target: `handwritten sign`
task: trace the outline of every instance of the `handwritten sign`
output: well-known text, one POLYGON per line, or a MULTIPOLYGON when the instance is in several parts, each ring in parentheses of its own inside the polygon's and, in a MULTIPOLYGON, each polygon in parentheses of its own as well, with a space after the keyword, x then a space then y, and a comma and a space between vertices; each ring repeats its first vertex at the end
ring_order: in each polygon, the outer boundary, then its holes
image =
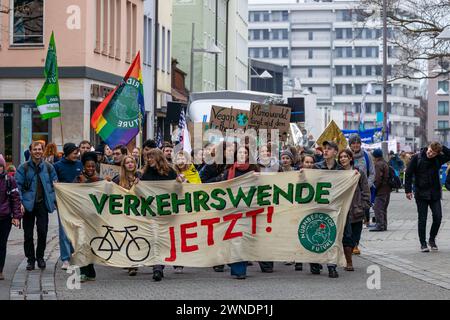
POLYGON ((241 129, 246 130, 249 119, 249 112, 245 110, 230 108, 225 107, 213 106, 211 110, 210 125, 212 129, 217 129, 224 132, 228 129, 241 129))
POLYGON ((290 125, 291 109, 288 107, 279 106, 275 105, 267 105, 252 103, 251 105, 248 128, 251 128, 256 130, 263 129, 278 129, 281 137, 286 136, 290 129, 290 125))
POLYGON ((107 164, 101 164, 100 167, 100 172, 99 176, 104 179, 108 177, 112 178, 111 179, 120 174, 121 169, 120 166, 111 165, 107 164))

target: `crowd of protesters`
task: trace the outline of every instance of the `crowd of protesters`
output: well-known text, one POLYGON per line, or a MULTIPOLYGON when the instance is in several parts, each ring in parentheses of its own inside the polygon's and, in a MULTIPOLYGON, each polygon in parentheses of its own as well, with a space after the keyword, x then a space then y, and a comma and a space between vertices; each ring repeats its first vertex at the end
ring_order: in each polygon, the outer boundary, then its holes
MULTIPOLYGON (((349 148, 341 151, 335 141, 327 141, 312 148, 285 145, 280 147, 269 142, 259 146, 256 154, 246 145, 240 145, 235 142, 208 143, 201 149, 196 149, 190 154, 166 142, 159 148, 154 140, 146 140, 142 147, 130 149, 123 145, 111 147, 103 143, 94 147, 88 140, 76 144, 66 142, 60 155, 54 143, 45 144, 41 141, 34 141, 24 156, 28 159, 16 169, 8 165, 0 154, 0 280, 4 280, 3 269, 5 262, 8 237, 12 226, 20 227, 23 223, 24 235, 24 252, 27 259, 26 270, 42 269, 46 268, 44 257, 47 240, 49 213, 57 212, 54 182, 75 183, 90 183, 102 180, 100 173, 101 164, 121 166, 120 175, 105 178, 128 190, 140 181, 175 180, 180 183, 191 183, 195 184, 219 182, 233 179, 249 172, 265 173, 299 171, 307 169, 324 170, 352 170, 359 175, 359 181, 352 200, 343 234, 343 245, 347 271, 355 271, 351 255, 360 254, 359 244, 363 228, 368 227, 371 232, 382 232, 387 230, 387 212, 392 190, 397 190, 403 186, 393 183, 395 177, 403 181, 407 199, 415 198, 418 210, 418 228, 421 251, 438 250, 436 239, 442 217, 441 201, 442 189, 439 174, 442 165, 450 160, 450 150, 435 141, 416 154, 406 153, 384 155, 381 149, 370 151, 363 149, 360 137, 356 133, 349 138, 349 148), (428 207, 432 210, 433 221, 428 241, 425 235, 428 207), (37 246, 35 247, 33 234, 36 225, 37 232, 37 246)), ((63 269, 69 268, 71 255, 74 251, 58 216, 60 257, 63 269)), ((245 261, 230 264, 231 275, 238 279, 246 279, 247 267, 253 263, 245 261)), ((93 264, 81 267, 81 281, 93 281, 97 275, 93 264)), ((164 276, 164 265, 154 265, 153 270, 153 279, 160 282, 164 276)), ((273 273, 274 264, 270 261, 259 261, 261 272, 273 273)), ((335 264, 327 264, 329 278, 340 277, 335 264)), ((310 263, 310 273, 320 275, 322 268, 320 264, 310 263)), ((295 261, 295 270, 302 271, 304 261, 295 261)), ((130 276, 137 275, 138 268, 126 268, 130 276)), ((221 265, 213 267, 214 272, 223 272, 225 266, 221 265)), ((174 266, 175 272, 183 273, 183 266, 174 266)), ((450 190, 450 178, 445 184, 450 190)))

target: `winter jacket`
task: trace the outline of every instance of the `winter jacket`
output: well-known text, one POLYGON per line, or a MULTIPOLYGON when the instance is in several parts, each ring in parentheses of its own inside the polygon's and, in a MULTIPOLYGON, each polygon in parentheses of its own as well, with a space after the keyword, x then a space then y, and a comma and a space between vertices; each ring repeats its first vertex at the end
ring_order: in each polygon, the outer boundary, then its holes
POLYGON ((199 175, 202 182, 203 183, 211 183, 219 181, 221 181, 221 176, 223 172, 223 167, 224 166, 213 163, 214 164, 207 164, 199 171, 199 175))
POLYGON ((415 189, 415 198, 417 199, 437 201, 441 199, 442 194, 442 190, 440 178, 440 170, 441 166, 450 160, 450 149, 444 146, 443 147, 443 153, 431 159, 428 158, 426 154, 427 148, 423 148, 420 153, 413 156, 405 172, 405 193, 412 193, 412 188, 413 182, 415 189))
POLYGON ((78 160, 74 162, 69 160, 65 158, 61 158, 63 159, 54 164, 54 166, 58 179, 59 182, 68 183, 72 183, 76 177, 80 175, 83 169, 83 165, 82 165, 81 161, 78 160))
POLYGON ((360 175, 357 188, 356 188, 354 196, 350 207, 349 214, 350 223, 354 223, 358 222, 363 221, 365 216, 365 212, 370 206, 370 189, 368 185, 367 177, 365 172, 361 170, 357 169, 359 171, 360 175))
POLYGON ((171 167, 169 173, 167 176, 160 175, 158 171, 154 168, 153 167, 149 167, 143 174, 141 178, 142 181, 159 181, 170 180, 174 180, 178 177, 176 173, 171 167))
POLYGON ((314 165, 314 169, 326 170, 343 170, 343 168, 335 159, 335 162, 334 166, 330 169, 329 169, 327 165, 326 160, 322 160, 324 161, 317 163, 314 165))
POLYGON ((280 166, 278 159, 274 158, 276 157, 271 157, 273 158, 270 158, 270 162, 268 164, 262 163, 260 159, 259 158, 258 163, 260 170, 260 172, 264 173, 273 172, 279 172, 280 166))
MULTIPOLYGON (((235 170, 235 177, 233 178, 236 178, 245 174, 253 171, 251 167, 247 170, 244 170, 242 171, 238 169, 235 170)), ((229 169, 227 169, 224 173, 224 174, 221 181, 225 181, 229 180, 228 177, 229 169)))
POLYGON ((397 174, 401 174, 400 173, 404 168, 404 164, 402 160, 400 159, 398 155, 393 155, 389 161, 389 165, 395 170, 397 174))
POLYGON ((388 183, 389 179, 389 168, 388 164, 384 159, 380 158, 381 159, 375 160, 375 180, 374 184, 376 189, 376 196, 389 194, 392 190, 388 183))
POLYGON ((53 183, 58 181, 55 169, 51 164, 41 161, 38 166, 31 160, 19 166, 16 173, 15 177, 22 202, 26 210, 30 212, 34 209, 37 187, 37 175, 38 173, 42 183, 46 208, 51 214, 55 209, 56 198, 53 183), (30 187, 28 191, 24 188, 28 183, 30 187), (25 178, 25 165, 27 165, 27 175, 25 178))
POLYGON ((375 179, 375 167, 372 158, 369 153, 368 154, 362 147, 358 153, 354 153, 353 159, 354 163, 354 167, 365 173, 367 178, 369 187, 372 187, 374 183, 375 179), (366 159, 368 159, 368 164, 366 160, 366 159))
POLYGON ((20 196, 15 179, 5 174, 0 174, 0 219, 6 218, 12 215, 13 219, 21 219, 23 215, 21 211, 21 207, 20 196))

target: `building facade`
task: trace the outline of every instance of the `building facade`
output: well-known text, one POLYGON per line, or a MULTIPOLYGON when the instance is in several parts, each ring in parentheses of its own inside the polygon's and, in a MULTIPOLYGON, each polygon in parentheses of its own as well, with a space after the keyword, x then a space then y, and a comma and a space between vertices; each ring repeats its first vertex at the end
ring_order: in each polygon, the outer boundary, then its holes
MULTIPOLYGON (((249 57, 277 63, 285 66, 284 74, 287 82, 292 82, 295 78, 299 79, 302 87, 317 95, 317 111, 324 114, 329 119, 333 118, 340 126, 349 129, 357 129, 361 105, 368 83, 372 83, 372 93, 366 96, 365 128, 381 127, 380 114, 383 110, 382 79, 382 54, 380 48, 382 33, 381 24, 377 22, 364 23, 355 8, 359 5, 359 1, 317 1, 307 0, 302 3, 252 4, 249 8, 249 57), (336 120, 333 115, 339 115, 336 120)), ((419 107, 420 100, 416 98, 419 85, 418 81, 398 80, 388 84, 388 111, 391 128, 390 139, 396 139, 400 144, 400 148, 410 147, 415 150, 422 143, 415 136, 415 127, 420 125, 420 120, 415 114, 415 109, 419 107)), ((388 72, 390 73, 396 61, 397 48, 388 47, 388 72)), ((285 91, 285 96, 291 96, 293 92, 285 91)))
MULTIPOLYGON (((450 82, 450 78, 448 72, 435 78, 428 79, 428 93, 427 132, 429 141, 439 141, 447 145, 450 140, 449 134, 450 128, 449 122, 450 118, 449 108, 450 100, 449 90, 450 82)), ((429 70, 430 76, 436 75, 436 72, 441 73, 442 69, 449 70, 450 63, 447 61, 440 62, 436 61, 432 61, 429 65, 429 70)))
POLYGON ((194 38, 194 48, 207 50, 214 46, 220 49, 221 53, 215 54, 200 52, 195 52, 193 60, 193 82, 192 91, 197 92, 209 91, 243 89, 247 88, 248 61, 247 48, 248 31, 247 16, 248 0, 206 0, 202 1, 192 0, 174 0, 173 10, 173 55, 179 62, 180 68, 188 73, 187 82, 187 87, 191 88, 190 80, 192 39, 192 24, 195 23, 194 38))
POLYGON ((254 59, 249 58, 250 66, 250 71, 249 75, 251 79, 251 83, 250 90, 252 91, 272 93, 280 95, 283 95, 283 66, 254 59), (272 78, 261 78, 261 76, 264 72, 268 72, 272 78))
POLYGON ((61 151, 63 142, 61 138, 61 126, 64 134, 64 142, 72 142, 79 143, 83 138, 98 143, 98 138, 90 126, 91 116, 100 102, 120 82, 138 51, 142 50, 144 4, 142 0, 29 0, 25 1, 0 0, 2 6, 11 9, 8 14, 0 14, 0 93, 0 152, 4 154, 7 161, 17 165, 23 161, 23 152, 33 140, 54 141, 61 151), (52 30, 55 34, 59 70, 62 117, 48 121, 42 121, 34 101, 44 82, 44 65, 49 41, 52 30))

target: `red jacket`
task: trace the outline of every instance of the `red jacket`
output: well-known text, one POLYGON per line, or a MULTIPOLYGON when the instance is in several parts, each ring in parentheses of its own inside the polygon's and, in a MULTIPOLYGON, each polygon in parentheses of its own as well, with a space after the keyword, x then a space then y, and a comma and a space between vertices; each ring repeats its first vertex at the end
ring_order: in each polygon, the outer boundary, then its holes
POLYGON ((21 211, 21 204, 20 195, 18 191, 16 182, 14 178, 10 177, 5 174, 0 174, 0 219, 5 218, 12 215, 14 219, 21 219, 23 215, 21 211), (8 197, 8 192, 11 194, 8 197), (9 190, 8 190, 8 185, 9 183, 9 190), (6 178, 8 179, 8 183, 7 182, 6 178))

